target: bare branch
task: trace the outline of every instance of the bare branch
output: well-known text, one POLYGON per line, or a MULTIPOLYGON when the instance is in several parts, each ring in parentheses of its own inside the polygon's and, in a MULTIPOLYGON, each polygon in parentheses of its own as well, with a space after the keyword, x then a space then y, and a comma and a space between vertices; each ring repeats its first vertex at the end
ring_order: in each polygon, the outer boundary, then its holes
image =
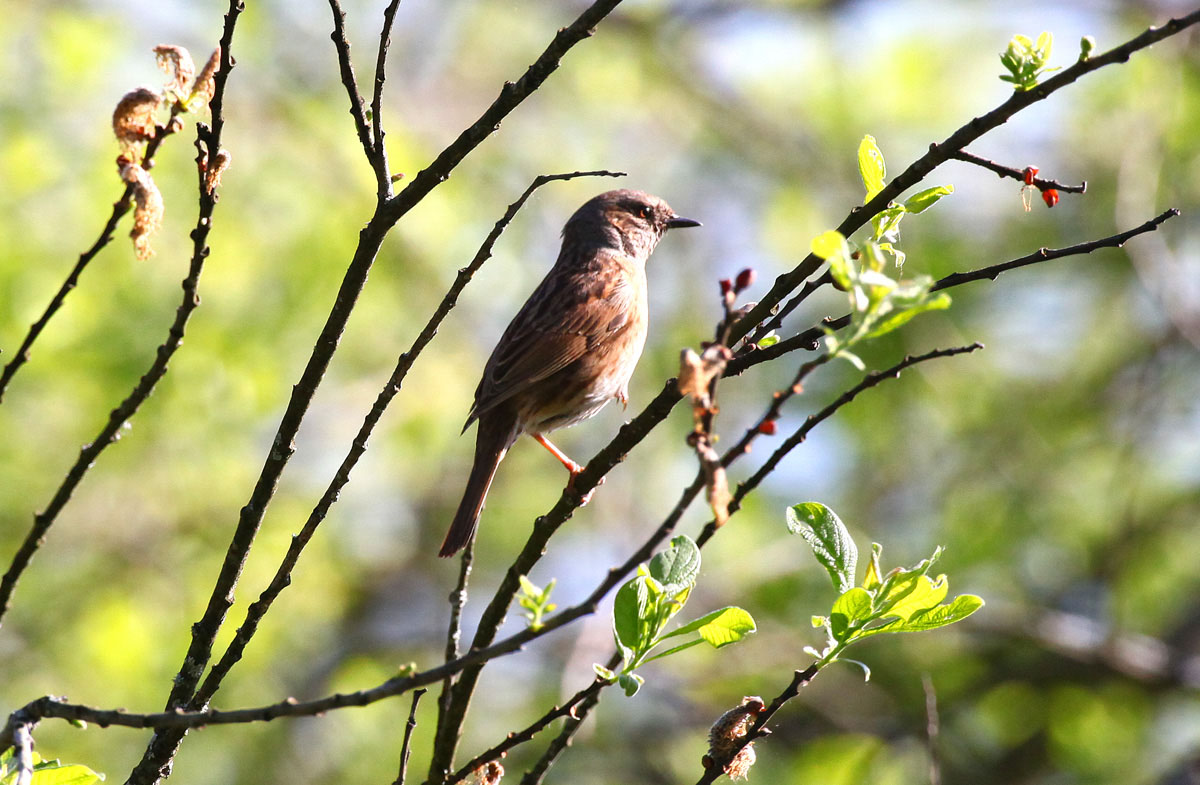
MULTIPOLYGON (((598 704, 601 694, 599 689, 577 704, 567 718, 560 733, 554 738, 543 754, 521 779, 520 785, 539 785, 549 769, 561 754, 565 751, 593 708, 598 704)), ((611 671, 621 663, 621 655, 613 653, 606 665, 611 671)))
MULTIPOLYGON (((384 12, 384 20, 381 30, 376 62, 373 97, 371 104, 371 119, 375 149, 385 172, 391 172, 388 164, 384 130, 382 126, 382 105, 383 89, 386 76, 386 63, 390 42, 390 35, 396 12, 401 0, 391 0, 384 12)), ((387 196, 391 197, 389 173, 389 189, 387 196)))
POLYGON ((552 709, 522 730, 508 734, 505 740, 477 756, 454 773, 447 781, 451 785, 462 781, 472 772, 485 764, 503 757, 509 750, 530 740, 553 721, 561 717, 568 717, 572 719, 578 719, 576 711, 577 707, 595 697, 609 683, 597 678, 585 688, 579 691, 565 703, 552 709))
POLYGON ((407 767, 411 751, 411 744, 412 734, 416 727, 416 713, 420 700, 427 690, 419 689, 413 693, 410 711, 406 725, 402 743, 400 767, 398 776, 392 785, 404 785, 407 774, 407 767))
POLYGON ((715 781, 723 774, 725 765, 744 747, 758 738, 767 735, 766 724, 783 705, 799 695, 799 691, 810 683, 820 670, 819 663, 814 663, 803 671, 797 670, 788 686, 762 711, 758 713, 754 724, 746 734, 732 743, 726 760, 710 760, 705 771, 696 785, 706 785, 715 781))
POLYGON ((387 199, 391 192, 390 176, 382 162, 368 126, 364 105, 364 99, 359 91, 350 53, 350 46, 345 29, 345 14, 341 7, 339 0, 328 0, 333 15, 334 27, 331 37, 337 52, 341 79, 350 100, 350 111, 358 137, 368 162, 375 172, 379 199, 387 199))
MULTIPOLYGON (((1003 165, 964 150, 959 150, 950 155, 953 159, 971 163, 993 172, 1002 178, 1009 178, 1022 182, 1026 181, 1024 170, 1003 165)), ((1086 181, 1077 186, 1060 183, 1054 180, 1033 176, 1030 183, 1042 191, 1052 189, 1062 192, 1083 194, 1086 190, 1087 185, 1086 181)))
MULTIPOLYGON (((836 413, 841 408, 852 401, 862 392, 888 379, 898 378, 902 371, 921 362, 973 352, 984 347, 979 342, 971 345, 935 350, 916 356, 907 356, 900 362, 885 370, 868 373, 861 381, 818 412, 808 417, 800 428, 787 438, 751 477, 738 485, 730 506, 731 513, 740 508, 741 501, 754 490, 790 451, 804 441, 813 428, 836 413)), ((698 542, 707 541, 711 523, 706 526, 698 542)))
POLYGON ((1004 263, 975 270, 948 275, 935 283, 930 291, 936 291, 977 280, 986 279, 995 280, 1000 274, 1009 270, 1042 262, 1071 256, 1087 254, 1105 248, 1119 248, 1128 240, 1138 235, 1155 230, 1166 221, 1180 214, 1178 209, 1172 208, 1136 227, 1108 237, 1059 249, 1042 248, 1030 254, 1004 263))
MULTIPOLYGON (((81 255, 63 283, 52 298, 42 315, 33 323, 14 356, 4 367, 0 375, 0 403, 8 385, 17 372, 29 359, 32 346, 51 319, 63 304, 67 295, 77 287, 80 276, 86 267, 111 240, 119 221, 132 207, 133 184, 127 184, 121 196, 114 204, 109 217, 95 242, 81 255)), ((177 104, 172 107, 167 123, 156 128, 154 138, 148 143, 141 162, 141 168, 148 171, 154 166, 153 157, 164 140, 182 126, 175 121, 181 109, 177 104)))

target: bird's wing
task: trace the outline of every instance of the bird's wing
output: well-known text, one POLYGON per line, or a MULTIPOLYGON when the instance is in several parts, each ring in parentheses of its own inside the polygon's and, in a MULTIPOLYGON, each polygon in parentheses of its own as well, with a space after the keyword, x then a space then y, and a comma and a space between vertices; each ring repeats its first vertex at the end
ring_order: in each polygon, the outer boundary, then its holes
POLYGON ((485 368, 468 424, 477 416, 564 368, 626 326, 637 303, 634 287, 625 274, 597 276, 576 271, 566 272, 555 269, 549 274, 530 297, 504 333, 485 368))

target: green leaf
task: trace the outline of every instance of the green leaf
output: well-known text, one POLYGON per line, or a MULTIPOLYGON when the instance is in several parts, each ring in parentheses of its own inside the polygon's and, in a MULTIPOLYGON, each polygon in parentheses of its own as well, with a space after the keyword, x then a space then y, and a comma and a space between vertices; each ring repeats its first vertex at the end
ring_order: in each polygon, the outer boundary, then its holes
POLYGON ((618 678, 618 682, 627 697, 632 697, 637 693, 644 682, 643 678, 637 674, 623 673, 618 678))
POLYGON ((597 676, 606 681, 611 683, 617 680, 617 674, 605 666, 595 662, 592 667, 597 676))
POLYGON ((614 600, 613 623, 614 633, 617 643, 625 650, 635 652, 642 649, 644 622, 650 611, 649 591, 646 576, 638 576, 624 584, 618 591, 614 600))
POLYGON ((849 248, 845 237, 835 230, 828 230, 812 240, 811 249, 814 254, 823 259, 828 260, 835 256, 849 257, 849 248))
POLYGON ((878 241, 887 237, 894 240, 898 238, 898 227, 907 210, 906 206, 893 204, 877 214, 872 218, 873 232, 873 239, 878 241))
POLYGON ((862 585, 867 591, 873 591, 881 585, 881 574, 880 559, 882 550, 882 546, 878 543, 872 543, 872 554, 868 564, 862 585))
POLYGON ((830 614, 830 631, 836 641, 845 642, 850 636, 851 630, 859 628, 871 617, 872 607, 872 600, 870 594, 860 587, 855 587, 843 593, 835 602, 830 614))
POLYGON ((944 293, 940 293, 924 302, 901 310, 897 310, 879 319, 871 330, 866 334, 865 338, 872 338, 880 336, 892 331, 902 326, 919 314, 935 310, 943 310, 949 308, 951 301, 950 297, 944 293))
POLYGON ((883 189, 886 171, 883 155, 876 143, 875 137, 865 134, 858 149, 858 162, 859 170, 866 192, 864 203, 869 201, 883 189))
POLYGON ((948 591, 948 584, 945 575, 941 575, 935 580, 926 575, 921 575, 916 578, 912 590, 905 593, 902 598, 888 609, 887 615, 907 620, 919 612, 926 611, 939 605, 944 599, 948 591))
POLYGON ((663 584, 666 593, 674 596, 682 589, 694 586, 700 570, 701 560, 700 551, 692 539, 684 535, 678 535, 671 540, 670 548, 655 555, 649 563, 649 571, 651 576, 663 584))
POLYGON ((813 501, 789 507, 786 514, 787 527, 793 534, 799 534, 809 543, 817 559, 828 572, 837 591, 845 592, 853 586, 857 559, 857 549, 846 528, 836 514, 825 505, 813 501))
POLYGON ((950 185, 932 187, 921 191, 907 199, 904 203, 905 208, 911 213, 918 214, 931 207, 943 197, 954 192, 954 187, 950 185))
POLYGON ((761 349, 765 349, 776 344, 782 339, 773 331, 766 336, 765 336, 757 342, 757 346, 761 349))
POLYGON ((864 637, 885 633, 914 632, 931 630, 950 625, 968 617, 985 604, 982 598, 968 594, 956 596, 950 603, 931 608, 915 613, 908 620, 896 619, 886 624, 863 631, 859 637, 864 637))
POLYGON ((849 622, 864 622, 870 619, 872 615, 872 598, 869 592, 860 587, 853 587, 839 596, 832 607, 831 615, 838 614, 843 615, 849 622))
POLYGON ((730 606, 709 613, 662 636, 661 639, 697 632, 702 640, 717 648, 742 640, 746 635, 756 631, 756 625, 750 614, 740 607, 730 606))
POLYGON ((104 776, 82 765, 72 764, 49 769, 36 770, 32 778, 31 785, 90 785, 104 780, 104 776))

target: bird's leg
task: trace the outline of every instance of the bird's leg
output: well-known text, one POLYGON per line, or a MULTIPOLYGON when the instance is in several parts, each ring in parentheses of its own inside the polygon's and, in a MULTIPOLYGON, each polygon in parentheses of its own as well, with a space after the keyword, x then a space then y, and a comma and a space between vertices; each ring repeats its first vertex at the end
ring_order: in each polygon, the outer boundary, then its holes
MULTIPOLYGON (((568 491, 574 491, 574 484, 578 475, 582 473, 584 467, 570 459, 567 455, 547 439, 541 433, 535 433, 531 436, 560 461, 570 474, 567 486, 568 491)), ((595 489, 580 497, 582 505, 586 505, 590 500, 591 496, 595 489)), ((604 478, 601 479, 599 484, 603 484, 604 478)))

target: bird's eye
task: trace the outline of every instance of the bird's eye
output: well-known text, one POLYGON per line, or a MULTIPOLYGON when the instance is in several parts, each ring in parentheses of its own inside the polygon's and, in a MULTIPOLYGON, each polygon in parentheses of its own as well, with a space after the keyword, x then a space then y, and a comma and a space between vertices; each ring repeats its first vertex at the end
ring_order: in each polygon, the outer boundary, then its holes
POLYGON ((652 216, 652 209, 648 206, 643 206, 639 209, 638 213, 641 218, 649 220, 652 216))

